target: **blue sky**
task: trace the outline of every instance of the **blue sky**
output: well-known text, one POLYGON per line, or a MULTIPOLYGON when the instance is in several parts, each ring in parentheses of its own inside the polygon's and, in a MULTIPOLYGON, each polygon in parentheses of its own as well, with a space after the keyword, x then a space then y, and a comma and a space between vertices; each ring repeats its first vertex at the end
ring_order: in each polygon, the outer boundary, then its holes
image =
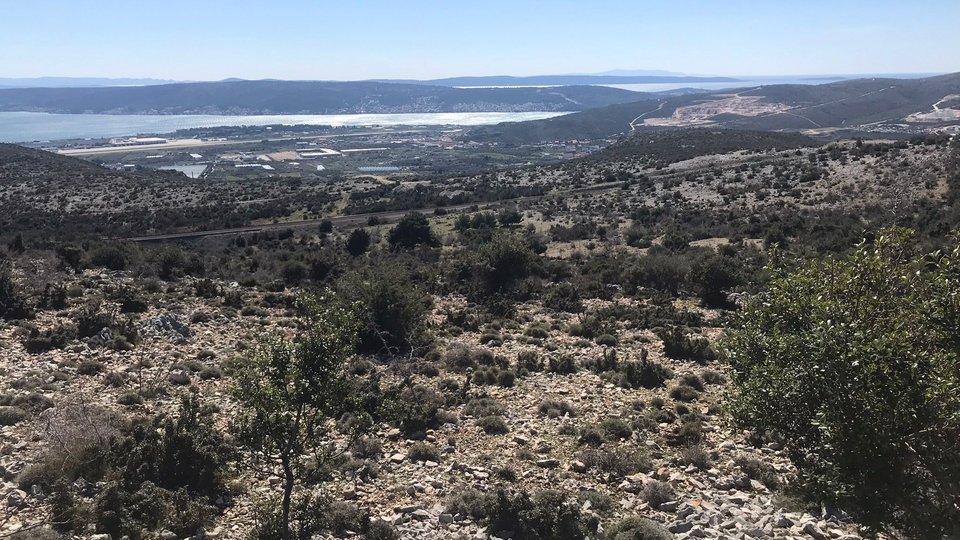
POLYGON ((596 72, 618 69, 654 69, 703 74, 752 75, 960 72, 960 0, 903 1, 873 0, 702 0, 642 1, 428 0, 394 1, 104 0, 32 0, 0 2, 3 21, 0 33, 0 77, 71 76, 146 77, 215 81, 226 77, 304 79, 427 78, 462 75, 521 75, 596 72))

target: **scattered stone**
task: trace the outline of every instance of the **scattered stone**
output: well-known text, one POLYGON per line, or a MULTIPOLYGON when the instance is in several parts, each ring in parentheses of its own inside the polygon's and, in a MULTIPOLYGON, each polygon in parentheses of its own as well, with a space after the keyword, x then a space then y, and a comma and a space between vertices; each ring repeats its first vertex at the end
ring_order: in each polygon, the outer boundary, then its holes
POLYGON ((678 508, 682 501, 676 500, 668 501, 660 504, 658 509, 665 512, 675 512, 678 508))
POLYGON ((19 489, 14 489, 8 493, 7 498, 7 507, 14 507, 18 508, 23 506, 26 503, 27 493, 19 489))
POLYGON ((803 526, 802 531, 810 536, 816 540, 827 540, 828 536, 822 532, 816 524, 812 520, 803 526))
POLYGON ((189 373, 184 370, 176 369, 171 371, 168 375, 168 380, 171 384, 178 385, 185 385, 190 384, 191 380, 189 373))
POLYGON ((553 458, 548 458, 546 459, 541 459, 536 461, 536 465, 543 468, 557 468, 560 464, 560 460, 553 458))

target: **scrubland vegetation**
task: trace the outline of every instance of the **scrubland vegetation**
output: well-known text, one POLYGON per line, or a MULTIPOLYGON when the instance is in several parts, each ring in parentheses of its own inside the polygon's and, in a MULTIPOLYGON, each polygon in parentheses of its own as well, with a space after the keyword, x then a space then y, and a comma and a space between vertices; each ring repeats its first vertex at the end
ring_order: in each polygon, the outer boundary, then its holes
POLYGON ((258 182, 218 186, 123 175, 5 146, 0 179, 4 253, 0 266, 0 415, 6 530, 18 537, 204 538, 307 539, 318 537, 411 538, 475 537, 653 539, 683 537, 851 538, 874 534, 907 538, 948 538, 960 523, 958 297, 960 142, 932 136, 903 142, 846 141, 822 146, 781 137, 734 154, 645 154, 630 142, 592 158, 550 166, 433 180, 415 189, 392 186, 351 200, 346 211, 377 208, 411 210, 396 223, 333 224, 233 234, 173 243, 135 243, 116 238, 189 226, 199 229, 227 224, 221 205, 266 189, 279 196, 244 208, 287 216, 315 203, 317 215, 333 215, 328 203, 341 200, 336 186, 258 182), (432 208, 438 199, 501 200, 498 206, 450 213, 432 208), (134 201, 117 211, 107 191, 134 201), (196 192, 195 204, 182 207, 180 194, 196 192), (143 193, 122 194, 117 186, 137 186, 143 193))

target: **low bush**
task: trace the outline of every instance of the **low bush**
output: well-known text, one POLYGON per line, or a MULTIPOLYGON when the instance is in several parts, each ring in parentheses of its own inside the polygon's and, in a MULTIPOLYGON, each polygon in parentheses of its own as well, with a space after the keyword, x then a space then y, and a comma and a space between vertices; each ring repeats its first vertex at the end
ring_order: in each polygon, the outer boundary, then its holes
POLYGON ((657 508, 663 503, 675 500, 677 496, 672 486, 667 483, 659 481, 651 481, 645 485, 640 494, 643 499, 653 508, 657 508))
POLYGON ((663 341, 664 353, 670 358, 703 362, 717 359, 717 353, 706 337, 694 334, 684 327, 676 326, 657 329, 654 333, 663 341))
POLYGON ((618 418, 606 418, 601 423, 601 427, 609 440, 620 440, 629 439, 632 435, 632 430, 628 423, 622 419, 618 418))
POLYGON ((673 399, 684 402, 688 402, 696 400, 700 394, 694 388, 685 384, 681 384, 670 389, 669 394, 668 395, 673 399))
POLYGON ((673 535, 659 524, 646 518, 638 516, 629 516, 613 524, 604 531, 610 540, 673 540, 673 535))
POLYGON ((572 356, 564 354, 556 356, 551 356, 548 361, 548 371, 552 373, 561 374, 572 374, 577 372, 577 362, 572 356))
POLYGON ((505 410, 504 406, 500 402, 493 398, 474 398, 469 401, 462 412, 466 415, 476 418, 488 416, 498 416, 503 414, 505 410))
POLYGON ((645 452, 638 450, 631 451, 594 449, 578 452, 575 456, 589 468, 595 470, 612 475, 616 478, 621 478, 641 472, 649 472, 652 468, 652 462, 650 458, 645 452))
POLYGON ((567 540, 573 538, 583 538, 596 530, 598 522, 582 515, 577 500, 566 493, 552 490, 542 491, 530 496, 523 492, 514 494, 501 490, 497 494, 487 519, 488 529, 495 533, 513 532, 513 537, 531 540, 567 540))
POLYGON ((604 431, 597 424, 588 424, 580 427, 578 434, 578 442, 593 447, 599 447, 604 443, 606 439, 604 431))
POLYGON ((751 479, 759 481, 771 489, 779 488, 780 482, 779 476, 776 470, 772 465, 746 455, 739 455, 734 458, 734 462, 740 469, 745 474, 751 479))
POLYGON ((417 461, 421 462, 430 461, 437 463, 441 462, 441 455, 439 449, 435 446, 429 443, 421 442, 417 442, 411 446, 408 452, 408 457, 413 461, 417 461))
POLYGON ((701 470, 706 470, 712 467, 712 461, 708 452, 705 451, 703 447, 698 445, 699 446, 691 446, 682 450, 680 456, 680 462, 686 465, 692 465, 701 470))
POLYGON ((518 353, 517 360, 517 371, 521 376, 529 373, 542 371, 544 367, 543 362, 535 350, 523 350, 518 353))
POLYGON ((509 433, 509 429, 504 420, 501 416, 487 416, 480 418, 476 421, 476 425, 482 429, 487 435, 497 435, 509 433))
POLYGON ((445 507, 447 512, 452 514, 479 520, 486 518, 490 510, 494 505, 496 498, 495 496, 472 488, 455 489, 445 500, 445 507))
POLYGON ((576 414, 574 407, 569 402, 550 399, 546 399, 541 401, 537 408, 537 411, 540 416, 545 416, 551 418, 557 418, 566 416, 575 418, 576 414))
POLYGON ((22 408, 11 406, 0 406, 0 426, 11 426, 19 423, 29 417, 29 414, 22 408))

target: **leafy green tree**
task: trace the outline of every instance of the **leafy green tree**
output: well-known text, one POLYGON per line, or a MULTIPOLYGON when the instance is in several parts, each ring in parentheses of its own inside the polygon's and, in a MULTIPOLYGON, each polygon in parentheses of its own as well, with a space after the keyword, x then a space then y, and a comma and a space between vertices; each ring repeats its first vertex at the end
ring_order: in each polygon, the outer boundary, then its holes
POLYGON ((392 250, 407 249, 411 249, 419 245, 427 245, 434 246, 439 244, 438 240, 431 229, 429 222, 426 216, 419 212, 410 212, 404 216, 390 232, 388 238, 392 250))
POLYGON ((690 280, 694 285, 703 303, 709 307, 731 307, 726 295, 729 290, 741 284, 742 280, 738 272, 737 266, 738 262, 734 259, 718 255, 711 255, 697 262, 691 267, 690 280))
POLYGON ((735 387, 728 406, 737 425, 761 433, 775 433, 785 438, 790 457, 798 468, 802 486, 815 500, 842 507, 873 528, 892 530, 893 534, 929 539, 960 533, 960 373, 960 239, 949 250, 921 257, 911 255, 909 231, 894 229, 881 232, 872 243, 862 243, 849 257, 800 262, 793 270, 782 264, 772 264, 770 285, 740 315, 725 345, 735 387))
POLYGON ((432 306, 431 296, 412 283, 409 274, 400 267, 384 265, 371 270, 350 275, 340 283, 345 297, 357 302, 360 321, 359 348, 361 352, 375 354, 404 354, 418 351, 430 343, 427 328, 427 317, 432 306))
POLYGON ((352 256, 357 257, 366 252, 369 248, 371 241, 370 234, 365 229, 359 228, 353 230, 346 241, 346 249, 352 256))
POLYGON ((265 343, 261 351, 239 375, 234 394, 242 407, 235 424, 238 441, 245 450, 251 466, 256 470, 280 476, 282 489, 280 514, 282 538, 290 539, 290 513, 294 490, 301 481, 309 465, 322 470, 347 447, 338 448, 329 437, 335 419, 350 409, 349 388, 345 365, 353 353, 359 326, 354 306, 345 302, 329 290, 318 296, 301 296, 298 302, 303 318, 304 331, 292 341, 276 338, 265 343))
POLYGON ((7 264, 0 262, 0 319, 18 319, 27 317, 30 313, 24 297, 18 290, 7 264))

